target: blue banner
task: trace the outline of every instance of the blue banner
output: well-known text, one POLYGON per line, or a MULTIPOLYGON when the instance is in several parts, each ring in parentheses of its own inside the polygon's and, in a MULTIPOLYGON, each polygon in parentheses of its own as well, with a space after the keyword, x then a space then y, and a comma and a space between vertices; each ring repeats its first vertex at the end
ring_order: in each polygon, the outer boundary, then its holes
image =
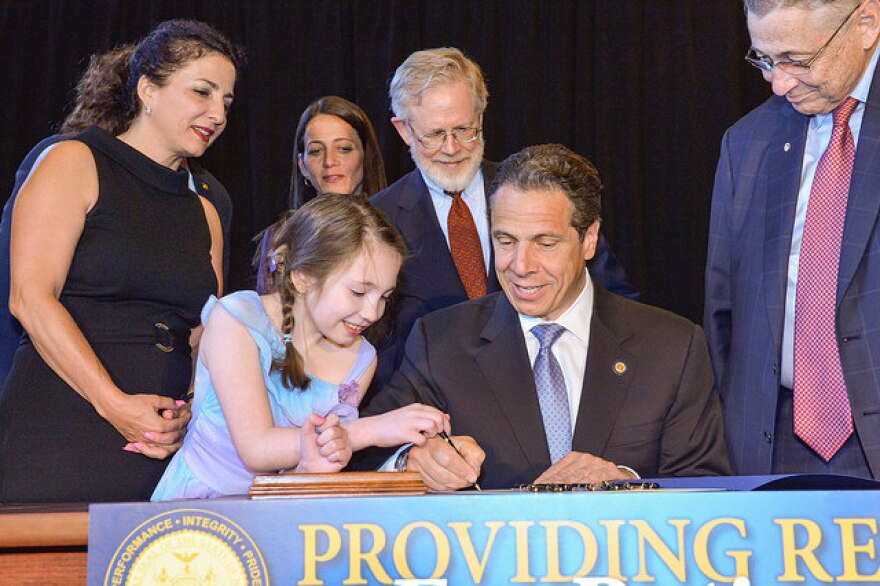
POLYGON ((774 584, 880 583, 880 559, 877 540, 880 491, 733 492, 718 491, 575 493, 486 492, 426 496, 193 501, 92 505, 90 509, 89 585, 221 584, 305 586, 394 584, 412 586, 539 584, 617 585, 630 584, 732 584, 739 586, 774 584))

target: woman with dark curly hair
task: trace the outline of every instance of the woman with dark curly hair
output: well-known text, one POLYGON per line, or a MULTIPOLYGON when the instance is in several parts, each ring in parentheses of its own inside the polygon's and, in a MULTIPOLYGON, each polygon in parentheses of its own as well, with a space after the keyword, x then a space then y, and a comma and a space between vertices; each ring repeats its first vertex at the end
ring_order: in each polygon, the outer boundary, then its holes
MULTIPOLYGON (((3 207, 0 222, 0 397, 22 334, 22 326, 9 312, 11 216, 17 195, 40 155, 51 146, 63 140, 69 139, 93 125, 101 128, 114 136, 124 131, 119 116, 115 115, 113 106, 120 97, 108 101, 105 91, 112 90, 122 92, 130 70, 130 59, 135 45, 127 44, 115 48, 105 53, 92 55, 87 66, 78 83, 72 109, 59 128, 59 132, 40 141, 25 156, 16 172, 13 190, 3 207)), ((225 283, 228 272, 231 228, 233 210, 232 201, 226 189, 218 179, 194 160, 187 160, 181 163, 190 174, 190 189, 204 197, 215 207, 220 219, 223 237, 223 274, 225 283)))
POLYGON ((187 158, 200 156, 224 131, 242 53, 211 26, 195 21, 168 21, 161 24, 132 49, 127 74, 95 77, 93 88, 79 88, 98 100, 89 106, 90 118, 101 122, 44 151, 20 190, 12 217, 10 309, 26 330, 13 362, 0 405, 0 503, 140 500, 147 498, 166 467, 163 460, 178 449, 191 414, 185 401, 192 374, 190 335, 198 335, 199 311, 210 295, 222 292, 222 234, 215 207, 189 189, 189 175, 181 166, 187 158))

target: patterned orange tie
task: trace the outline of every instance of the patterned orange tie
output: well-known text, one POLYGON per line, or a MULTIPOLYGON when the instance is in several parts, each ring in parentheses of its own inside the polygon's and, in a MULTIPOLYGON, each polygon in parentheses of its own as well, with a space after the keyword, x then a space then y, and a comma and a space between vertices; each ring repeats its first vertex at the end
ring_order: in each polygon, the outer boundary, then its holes
POLYGON ((480 241, 472 215, 467 205, 462 198, 462 192, 444 192, 454 199, 447 220, 450 250, 452 257, 458 273, 469 299, 484 296, 487 292, 487 275, 480 241))
POLYGON ((843 445, 853 432, 852 414, 841 364, 835 326, 837 284, 842 238, 855 151, 854 139, 848 121, 859 102, 849 97, 833 114, 833 128, 829 145, 818 162, 811 190, 803 232, 798 271, 795 307, 793 411, 794 433, 827 462, 843 445))

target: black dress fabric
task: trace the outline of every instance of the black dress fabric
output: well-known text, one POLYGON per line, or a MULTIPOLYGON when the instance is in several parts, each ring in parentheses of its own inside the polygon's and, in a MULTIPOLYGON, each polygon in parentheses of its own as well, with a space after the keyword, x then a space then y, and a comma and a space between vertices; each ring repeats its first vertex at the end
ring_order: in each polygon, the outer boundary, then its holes
MULTIPOLYGON (((87 216, 60 298, 115 383, 124 393, 146 393, 182 398, 188 390, 192 366, 187 334, 198 323, 200 309, 217 287, 210 256, 210 234, 199 197, 188 189, 188 173, 168 169, 94 126, 75 137, 90 148, 95 159, 99 182, 99 199, 87 216)), ((168 463, 121 450, 127 441, 82 398, 49 368, 26 338, 17 350, 0 407, 0 503, 147 500, 168 463)))
MULTIPOLYGON (((61 141, 75 138, 76 134, 55 134, 42 140, 27 153, 16 172, 13 190, 3 207, 0 216, 0 398, 2 398, 2 390, 11 367, 13 358, 22 337, 23 331, 21 325, 9 312, 8 303, 10 288, 10 257, 11 219, 15 202, 19 192, 40 155, 49 147, 61 141)), ((189 159, 187 163, 192 177, 190 187, 214 205, 220 219, 224 242, 223 253, 223 267, 224 283, 228 283, 232 217, 233 217, 233 205, 229 193, 220 181, 193 159, 189 159)))

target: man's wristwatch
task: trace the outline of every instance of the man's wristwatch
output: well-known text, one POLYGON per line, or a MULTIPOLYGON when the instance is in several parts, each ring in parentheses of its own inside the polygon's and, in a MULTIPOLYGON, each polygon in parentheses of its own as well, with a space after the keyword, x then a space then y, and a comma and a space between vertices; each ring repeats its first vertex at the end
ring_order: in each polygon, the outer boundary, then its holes
POLYGON ((401 450, 396 459, 394 465, 394 472, 406 472, 409 454, 412 447, 411 445, 401 450))

